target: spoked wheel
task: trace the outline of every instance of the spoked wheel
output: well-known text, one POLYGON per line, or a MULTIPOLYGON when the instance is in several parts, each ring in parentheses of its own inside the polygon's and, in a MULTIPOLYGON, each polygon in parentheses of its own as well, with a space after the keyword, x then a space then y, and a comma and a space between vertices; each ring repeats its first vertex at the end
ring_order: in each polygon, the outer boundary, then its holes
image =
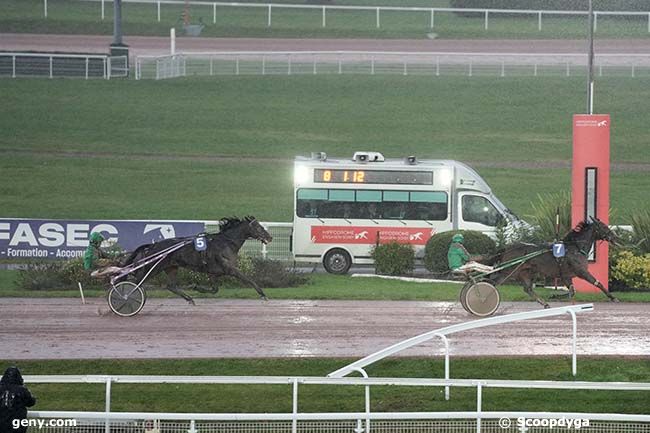
POLYGON ((130 317, 139 313, 142 309, 146 301, 146 293, 143 288, 131 282, 124 281, 116 284, 109 290, 107 297, 109 308, 117 315, 123 317, 130 317))
POLYGON ((496 286, 484 281, 482 282, 466 284, 461 291, 461 303, 465 310, 474 316, 485 317, 490 316, 495 313, 499 306, 500 302, 500 296, 496 286))

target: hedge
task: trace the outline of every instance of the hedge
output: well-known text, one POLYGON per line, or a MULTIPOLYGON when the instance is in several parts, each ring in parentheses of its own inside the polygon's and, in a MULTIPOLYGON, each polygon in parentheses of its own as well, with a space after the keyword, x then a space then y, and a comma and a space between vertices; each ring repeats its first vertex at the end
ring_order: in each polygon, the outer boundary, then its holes
POLYGON ((424 265, 431 272, 437 275, 442 275, 449 272, 447 254, 453 235, 457 233, 462 233, 464 237, 464 245, 471 255, 477 255, 490 256, 496 254, 496 244, 489 236, 477 231, 446 231, 432 236, 427 243, 425 248, 424 265))

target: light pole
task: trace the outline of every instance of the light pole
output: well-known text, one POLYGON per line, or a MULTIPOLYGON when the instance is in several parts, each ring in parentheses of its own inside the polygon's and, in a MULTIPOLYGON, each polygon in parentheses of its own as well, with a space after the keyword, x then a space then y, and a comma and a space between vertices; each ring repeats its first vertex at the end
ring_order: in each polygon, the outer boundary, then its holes
POLYGON ((589 25, 588 34, 588 81, 587 96, 588 94, 587 103, 587 114, 593 114, 593 92, 594 88, 593 69, 594 47, 593 39, 594 29, 594 17, 592 0, 589 0, 588 27, 589 25))
POLYGON ((113 0, 114 10, 114 22, 113 29, 114 31, 113 40, 110 46, 110 56, 126 56, 126 69, 128 75, 129 57, 129 52, 128 45, 123 43, 122 34, 122 16, 121 12, 122 0, 113 0))

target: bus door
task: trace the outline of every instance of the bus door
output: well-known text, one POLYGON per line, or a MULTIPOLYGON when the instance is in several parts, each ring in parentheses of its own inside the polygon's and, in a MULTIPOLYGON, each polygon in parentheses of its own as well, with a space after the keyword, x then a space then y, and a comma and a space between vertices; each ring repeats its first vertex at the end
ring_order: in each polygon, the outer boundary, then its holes
POLYGON ((464 230, 473 230, 482 232, 489 236, 494 237, 496 233, 496 228, 505 219, 502 214, 491 200, 488 195, 474 192, 459 192, 457 203, 458 209, 459 229, 464 230))

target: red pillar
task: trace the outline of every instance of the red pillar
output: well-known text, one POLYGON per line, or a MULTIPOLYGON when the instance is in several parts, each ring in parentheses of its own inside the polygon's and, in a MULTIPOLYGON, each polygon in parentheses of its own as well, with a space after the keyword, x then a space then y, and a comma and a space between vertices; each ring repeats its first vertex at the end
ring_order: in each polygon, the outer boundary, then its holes
MULTIPOLYGON (((610 115, 574 115, 573 120, 572 196, 572 222, 574 226, 590 216, 594 216, 605 223, 609 224, 610 168, 610 115)), ((608 243, 599 241, 595 250, 595 261, 591 261, 589 265, 589 272, 606 287, 608 286, 608 243)), ((574 279, 574 285, 577 291, 584 292, 599 292, 599 289, 582 280, 574 279)))

